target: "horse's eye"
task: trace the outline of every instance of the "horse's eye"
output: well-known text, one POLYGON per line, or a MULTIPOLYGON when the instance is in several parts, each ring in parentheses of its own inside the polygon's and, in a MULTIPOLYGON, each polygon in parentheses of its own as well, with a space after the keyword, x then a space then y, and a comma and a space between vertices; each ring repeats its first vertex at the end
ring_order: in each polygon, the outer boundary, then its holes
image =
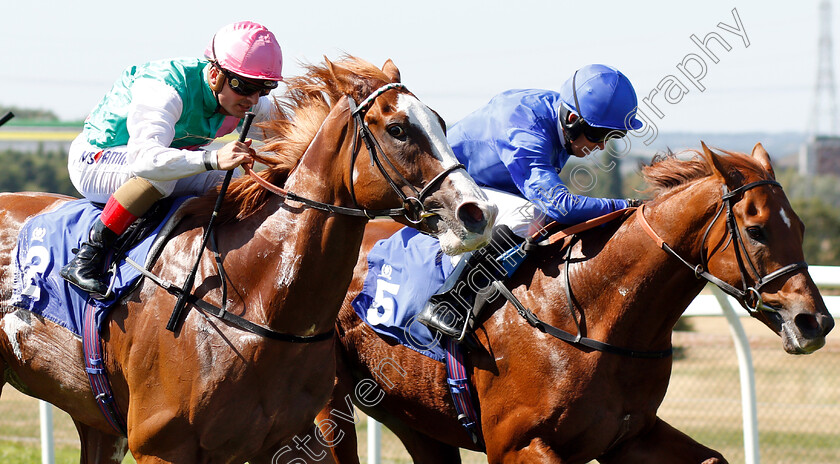
POLYGON ((402 126, 398 124, 392 124, 387 127, 388 134, 393 137, 402 140, 404 140, 406 136, 406 132, 402 126))
POLYGON ((766 241, 766 237, 764 231, 761 227, 757 226, 751 226, 746 228, 747 233, 750 238, 756 241, 764 243, 766 241))

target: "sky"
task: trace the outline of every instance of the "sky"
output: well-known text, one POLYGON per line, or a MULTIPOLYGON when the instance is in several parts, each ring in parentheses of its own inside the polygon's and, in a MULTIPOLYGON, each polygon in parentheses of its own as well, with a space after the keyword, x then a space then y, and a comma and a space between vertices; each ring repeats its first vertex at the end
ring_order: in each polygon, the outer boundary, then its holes
MULTIPOLYGON (((0 105, 53 110, 62 120, 82 120, 126 67, 151 60, 202 55, 214 32, 225 24, 246 19, 262 23, 276 34, 284 52, 284 76, 301 74, 301 63, 316 63, 349 53, 381 66, 389 58, 395 62, 407 87, 451 124, 487 102, 494 95, 510 88, 540 88, 558 90, 575 69, 590 63, 605 63, 619 68, 635 86, 643 116, 660 132, 804 132, 810 129, 818 62, 818 0, 783 2, 763 0, 637 1, 432 0, 414 1, 319 0, 266 2, 147 0, 137 2, 46 0, 4 3, 0 29, 0 105), (692 34, 700 42, 707 40, 708 54, 692 41, 692 34)), ((833 5, 832 26, 837 30, 840 5, 833 5)), ((833 61, 838 62, 840 34, 836 35, 833 61)), ((819 119, 827 127, 828 117, 819 119)))

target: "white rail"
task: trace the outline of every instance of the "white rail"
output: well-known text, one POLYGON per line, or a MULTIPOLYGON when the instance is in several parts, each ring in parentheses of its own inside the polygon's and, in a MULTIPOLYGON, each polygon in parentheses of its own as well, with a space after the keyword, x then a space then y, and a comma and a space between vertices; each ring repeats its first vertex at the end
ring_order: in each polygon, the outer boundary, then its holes
MULTIPOLYGON (((739 317, 750 317, 748 313, 742 309, 735 299, 725 294, 718 288, 710 285, 713 295, 698 295, 683 315, 688 316, 725 316, 729 324, 738 358, 741 387, 745 460, 745 464, 760 464, 760 456, 755 379, 750 346, 739 317)), ((818 287, 840 287, 840 267, 826 266, 809 266, 809 272, 818 287)), ((840 296, 823 296, 824 300, 830 313, 835 316, 840 315, 840 296)))
POLYGON ((53 412, 51 404, 43 401, 39 401, 40 424, 42 464, 55 464, 54 440, 53 431, 53 412))

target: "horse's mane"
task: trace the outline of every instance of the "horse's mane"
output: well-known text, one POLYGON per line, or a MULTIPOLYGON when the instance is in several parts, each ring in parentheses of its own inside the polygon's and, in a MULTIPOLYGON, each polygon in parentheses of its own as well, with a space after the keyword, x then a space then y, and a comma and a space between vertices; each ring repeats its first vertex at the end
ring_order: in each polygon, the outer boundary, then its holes
MULTIPOLYGON (((649 186, 645 191, 655 197, 672 189, 687 184, 692 181, 712 175, 712 169, 699 150, 689 149, 675 153, 669 152, 658 154, 652 159, 651 164, 643 166, 641 170, 642 176, 649 186)), ((738 171, 745 172, 754 172, 762 178, 769 176, 762 167, 750 156, 742 153, 717 149, 717 151, 724 153, 729 164, 738 171)))
MULTIPOLYGON (((378 88, 391 80, 384 72, 369 62, 346 54, 334 63, 325 57, 323 65, 304 64, 305 74, 284 80, 286 91, 278 100, 271 119, 257 125, 263 131, 265 144, 257 150, 257 161, 268 166, 257 174, 270 183, 282 186, 290 173, 296 166, 333 106, 345 95, 353 97, 358 103, 378 88)), ((271 194, 247 176, 243 176, 232 181, 226 193, 224 206, 217 219, 221 223, 246 218, 260 209, 271 194)), ((184 214, 199 216, 210 215, 220 187, 216 187, 186 206, 184 214)))

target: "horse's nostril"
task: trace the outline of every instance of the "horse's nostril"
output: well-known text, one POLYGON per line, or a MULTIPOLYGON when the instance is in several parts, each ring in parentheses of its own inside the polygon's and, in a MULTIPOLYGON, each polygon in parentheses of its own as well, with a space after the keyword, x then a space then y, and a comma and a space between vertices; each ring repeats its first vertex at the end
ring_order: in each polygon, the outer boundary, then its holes
POLYGON ((820 333, 820 326, 815 316, 811 314, 798 314, 794 319, 795 324, 802 334, 811 338, 824 335, 820 333))
POLYGON ((467 230, 474 233, 483 233, 487 223, 483 210, 475 203, 471 202, 466 202, 458 207, 457 215, 458 219, 462 222, 467 230))

